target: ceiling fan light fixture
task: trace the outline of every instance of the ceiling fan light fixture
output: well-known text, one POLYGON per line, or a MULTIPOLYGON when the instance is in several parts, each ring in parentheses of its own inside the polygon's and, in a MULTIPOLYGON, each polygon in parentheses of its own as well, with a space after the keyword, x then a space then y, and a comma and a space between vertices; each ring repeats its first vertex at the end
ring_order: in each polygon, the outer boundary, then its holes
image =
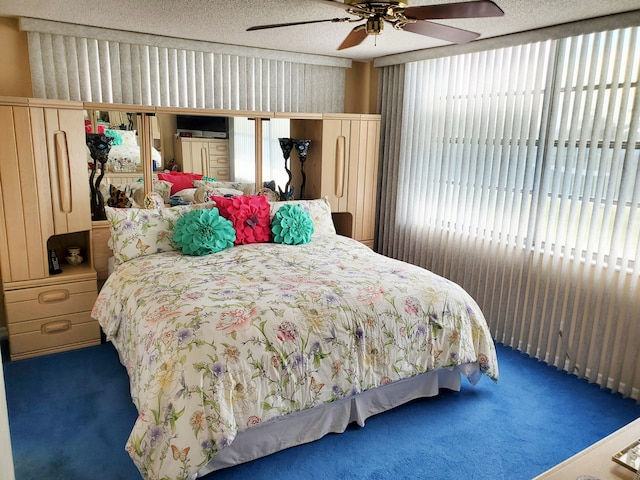
POLYGON ((329 22, 365 22, 353 28, 337 49, 340 50, 353 47, 362 43, 368 35, 380 35, 386 22, 391 24, 395 29, 434 38, 448 42, 461 44, 480 38, 480 33, 470 31, 430 21, 432 20, 496 17, 504 16, 504 12, 493 0, 470 0, 412 7, 408 7, 408 0, 315 0, 341 9, 347 13, 358 18, 338 18, 300 21, 250 27, 247 31, 329 22))
POLYGON ((374 16, 374 17, 367 19, 366 23, 365 28, 367 35, 379 35, 382 31, 384 27, 384 20, 378 16, 374 16))

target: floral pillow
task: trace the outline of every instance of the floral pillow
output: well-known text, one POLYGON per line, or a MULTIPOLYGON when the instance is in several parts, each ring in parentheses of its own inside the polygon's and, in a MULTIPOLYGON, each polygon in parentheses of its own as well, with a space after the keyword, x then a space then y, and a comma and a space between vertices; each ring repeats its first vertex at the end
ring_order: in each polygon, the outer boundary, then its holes
MULTIPOLYGON (((129 208, 125 209, 105 207, 107 218, 110 224, 110 237, 108 245, 113 251, 115 264, 118 265, 137 257, 164 252, 180 250, 173 240, 174 229, 178 219, 195 208, 191 205, 157 209, 147 209, 129 208)), ((204 204, 202 208, 212 206, 204 204)))
POLYGON ((245 244, 270 242, 271 238, 270 217, 270 206, 265 196, 252 195, 250 196, 242 196, 226 197, 214 196, 212 199, 219 210, 221 216, 231 221, 236 232, 235 245, 245 244))
POLYGON ((321 199, 307 200, 279 201, 270 202, 270 216, 272 220, 279 209, 284 205, 298 205, 304 210, 308 212, 314 224, 314 233, 312 237, 318 235, 335 235, 336 231, 331 214, 331 209, 327 196, 321 199))
POLYGON ((159 179, 161 180, 154 180, 153 185, 153 191, 161 195, 163 199, 165 204, 169 204, 169 199, 171 195, 171 191, 173 186, 173 184, 168 181, 159 179))
POLYGON ((193 201, 196 203, 204 203, 212 201, 214 197, 219 196, 227 197, 230 196, 243 195, 242 191, 229 188, 219 188, 213 187, 206 185, 202 185, 195 189, 193 197, 193 201))
POLYGON ((230 189, 235 191, 239 191, 244 195, 254 195, 256 192, 254 183, 233 182, 227 181, 220 181, 207 179, 210 177, 204 177, 201 179, 193 182, 195 187, 208 187, 216 189, 230 189))

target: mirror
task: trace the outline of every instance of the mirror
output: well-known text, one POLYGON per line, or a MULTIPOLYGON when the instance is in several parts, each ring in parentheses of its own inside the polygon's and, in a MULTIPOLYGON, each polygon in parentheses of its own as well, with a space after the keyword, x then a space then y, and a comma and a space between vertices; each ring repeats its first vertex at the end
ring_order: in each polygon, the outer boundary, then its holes
MULTIPOLYGON (((100 184, 106 205, 109 198, 109 186, 114 185, 126 192, 142 181, 145 171, 143 148, 145 127, 149 129, 152 170, 154 178, 160 173, 175 171, 197 173, 220 181, 258 184, 256 191, 262 188, 263 181, 272 181, 276 191, 285 189, 288 178, 278 138, 289 137, 290 123, 289 118, 262 118, 258 125, 253 117, 228 115, 229 111, 219 115, 194 109, 174 109, 152 108, 148 113, 144 107, 142 112, 130 111, 124 106, 94 104, 95 109, 85 109, 85 129, 87 133, 104 133, 114 138, 105 167, 105 174, 100 184), (256 138, 261 138, 260 151, 256 154, 256 138), (256 155, 261 157, 260 169, 256 169, 256 155), (142 123, 148 119, 149 127, 142 123)), ((87 152, 87 160, 90 168, 93 161, 87 152)))
MULTIPOLYGON (((122 184, 136 181, 143 177, 143 157, 141 150, 142 114, 137 112, 110 110, 85 110, 85 132, 104 134, 112 138, 111 146, 105 168, 104 184, 122 184)), ((158 144, 160 135, 156 117, 151 117, 152 144, 158 144)), ((159 149, 152 147, 152 158, 155 168, 162 168, 162 158, 159 149)), ((93 160, 87 151, 87 160, 90 169, 93 160)))
POLYGON ((160 142, 164 168, 170 170, 175 169, 185 172, 200 173, 215 180, 245 183, 255 183, 257 175, 256 168, 256 139, 259 134, 262 139, 262 170, 260 178, 266 181, 273 180, 284 189, 287 179, 278 137, 289 137, 290 119, 278 118, 261 119, 261 131, 257 132, 256 119, 244 116, 219 116, 203 114, 185 109, 183 113, 160 113, 156 115, 161 137, 160 142))
MULTIPOLYGON (((276 192, 282 191, 286 191, 286 185, 290 180, 285 167, 285 159, 278 138, 290 138, 290 119, 286 118, 271 118, 269 119, 262 119, 262 179, 266 182, 273 182, 276 192)), ((292 161, 290 157, 288 167, 292 161)))

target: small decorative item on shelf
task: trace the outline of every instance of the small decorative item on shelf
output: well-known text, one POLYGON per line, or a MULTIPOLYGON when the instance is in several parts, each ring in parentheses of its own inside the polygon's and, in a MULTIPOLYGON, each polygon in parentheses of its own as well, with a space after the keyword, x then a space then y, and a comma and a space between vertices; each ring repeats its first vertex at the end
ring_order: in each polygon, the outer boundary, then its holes
POLYGON ((51 275, 58 274, 62 273, 56 252, 54 249, 49 249, 48 253, 49 255, 49 272, 51 275))
POLYGON ((82 263, 83 259, 83 258, 80 254, 81 250, 80 247, 74 246, 73 247, 69 247, 67 250, 68 255, 66 256, 66 260, 68 264, 73 265, 78 265, 82 263))
POLYGON ((285 186, 285 193, 289 191, 289 187, 291 183, 292 178, 292 174, 290 169, 288 165, 289 163, 290 154, 293 148, 295 140, 290 138, 278 138, 282 150, 285 162, 284 163, 285 171, 287 172, 289 180, 287 182, 285 186))
POLYGON ((108 159, 108 154, 111 147, 112 138, 102 134, 86 133, 86 142, 93 160, 93 165, 89 180, 91 192, 91 208, 92 220, 106 220, 105 208, 103 195, 100 190, 100 183, 105 173, 105 165, 108 159), (94 180, 98 163, 100 163, 100 173, 97 179, 94 180))
POLYGON ((308 151, 310 144, 311 140, 294 140, 295 148, 298 154, 301 165, 301 170, 302 180, 300 188, 300 198, 303 199, 305 198, 305 191, 306 176, 304 168, 305 162, 307 157, 308 151))

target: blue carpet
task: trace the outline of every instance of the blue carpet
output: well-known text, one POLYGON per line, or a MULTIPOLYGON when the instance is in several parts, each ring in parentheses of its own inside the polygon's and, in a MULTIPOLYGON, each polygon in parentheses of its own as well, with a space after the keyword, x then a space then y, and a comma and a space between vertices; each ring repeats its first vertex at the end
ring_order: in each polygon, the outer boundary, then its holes
MULTIPOLYGON (((308 479, 488 479, 529 479, 584 448, 640 416, 640 405, 539 362, 502 345, 497 345, 501 379, 497 384, 484 377, 475 388, 465 382, 460 392, 444 392, 438 397, 415 401, 369 419, 365 427, 350 426, 344 434, 326 436, 321 440, 209 475, 206 480, 259 479, 303 480, 308 479)), ((48 480, 141 479, 140 475, 124 450, 124 445, 137 414, 129 396, 127 376, 111 344, 4 364, 12 444, 17 480, 48 480)))

